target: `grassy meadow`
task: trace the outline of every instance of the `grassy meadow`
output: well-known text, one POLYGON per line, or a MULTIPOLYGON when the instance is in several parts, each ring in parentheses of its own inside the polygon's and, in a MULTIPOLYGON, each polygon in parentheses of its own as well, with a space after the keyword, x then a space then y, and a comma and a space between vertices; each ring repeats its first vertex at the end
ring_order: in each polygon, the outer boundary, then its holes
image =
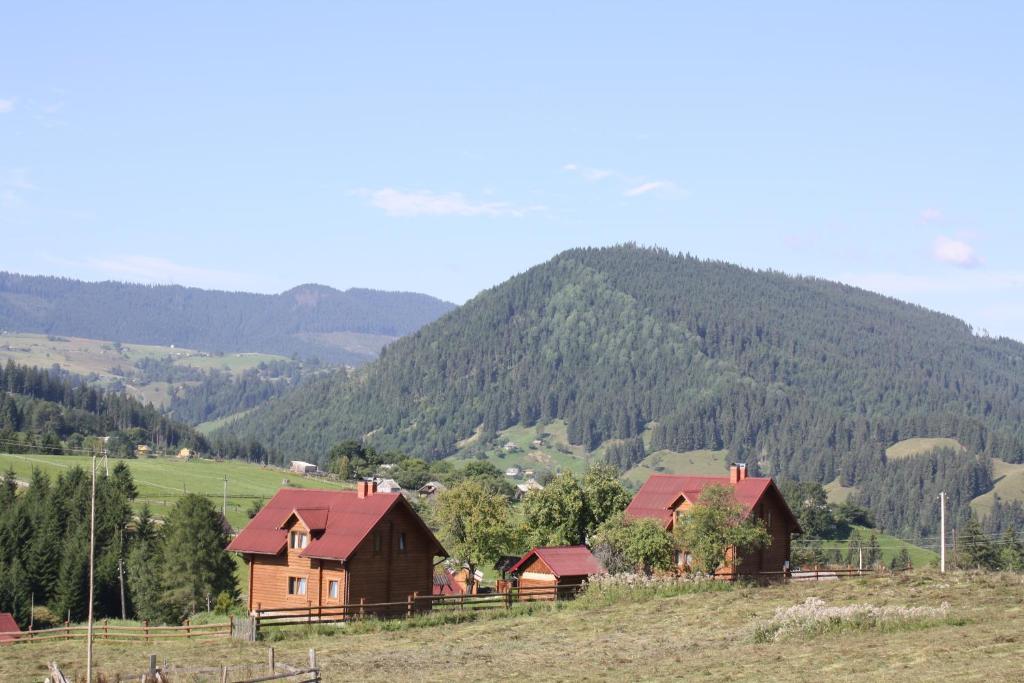
MULTIPOLYGON (((944 576, 932 571, 915 571, 892 577, 670 594, 656 592, 584 597, 574 603, 536 605, 509 614, 501 610, 469 615, 470 621, 433 625, 438 619, 291 632, 269 644, 223 640, 200 645, 183 641, 166 641, 142 646, 97 642, 94 655, 99 671, 107 675, 143 671, 149 652, 177 665, 214 666, 266 661, 268 644, 274 646, 278 662, 304 663, 309 648, 315 648, 325 681, 351 680, 356 671, 360 680, 465 681, 504 679, 575 681, 597 680, 820 681, 983 681, 1024 679, 1024 658, 1020 657, 1020 634, 1024 628, 1024 609, 1019 598, 1024 582, 1020 575, 951 573, 944 576), (757 627, 773 617, 775 610, 801 604, 813 596, 832 606, 869 604, 880 607, 936 607, 949 603, 948 618, 887 626, 861 622, 846 627, 796 633, 779 642, 754 642, 757 627)), ((83 674, 84 643, 61 643, 8 645, 0 658, 0 681, 41 681, 47 661, 56 660, 67 675, 83 674)))
POLYGON ((722 476, 728 474, 729 450, 697 450, 682 452, 676 452, 668 450, 662 450, 653 453, 622 475, 622 479, 636 489, 653 474, 668 474, 710 476, 722 476))
MULTIPOLYGON (((498 432, 497 445, 486 450, 483 459, 503 470, 509 467, 518 466, 524 469, 532 469, 539 474, 542 469, 554 472, 570 471, 580 474, 586 470, 591 462, 601 462, 601 452, 588 453, 582 446, 569 446, 565 422, 556 420, 546 425, 529 427, 517 425, 498 432), (509 443, 514 444, 515 450, 506 451, 503 447, 509 443), (541 440, 543 445, 533 446, 534 440, 541 440)), ((475 435, 459 443, 460 450, 446 459, 456 464, 468 462, 468 448, 476 444, 475 435)))
MULTIPOLYGON (((268 499, 283 485, 304 488, 350 488, 350 485, 307 477, 274 467, 266 467, 242 461, 218 461, 198 459, 182 460, 166 457, 119 460, 110 459, 111 468, 117 462, 125 462, 131 470, 140 495, 135 502, 136 511, 145 503, 149 505, 154 516, 160 518, 185 492, 205 494, 220 507, 223 497, 224 477, 228 479, 227 518, 232 527, 239 529, 249 520, 245 512, 255 499, 268 499)), ((0 470, 5 471, 11 466, 19 479, 27 481, 36 466, 54 478, 63 470, 78 465, 88 470, 90 462, 89 456, 22 455, 0 454, 0 470)))
POLYGON ((914 437, 897 442, 886 449, 886 456, 890 459, 899 459, 921 455, 940 448, 946 448, 958 451, 965 451, 964 447, 955 439, 947 438, 914 437))
MULTIPOLYGON (((117 345, 110 341, 74 337, 50 336, 38 334, 2 333, 0 337, 0 363, 10 359, 19 364, 48 368, 56 364, 66 371, 82 375, 96 375, 102 384, 122 379, 114 372, 117 367, 128 369, 141 359, 148 358, 159 359, 171 356, 176 365, 189 366, 204 370, 216 368, 238 374, 263 362, 287 359, 282 356, 258 353, 226 353, 222 355, 213 355, 196 350, 169 346, 124 343, 117 345)), ((159 406, 166 404, 172 387, 167 382, 151 382, 144 385, 126 384, 126 390, 136 398, 159 406)))

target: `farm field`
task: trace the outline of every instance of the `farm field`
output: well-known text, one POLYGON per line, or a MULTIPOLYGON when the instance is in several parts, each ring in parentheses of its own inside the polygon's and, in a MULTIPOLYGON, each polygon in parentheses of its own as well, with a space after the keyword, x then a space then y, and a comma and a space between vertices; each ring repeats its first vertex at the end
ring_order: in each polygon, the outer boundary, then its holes
MULTIPOLYGON (((524 469, 547 470, 554 472, 566 470, 579 474, 585 471, 591 462, 601 462, 600 452, 588 453, 582 446, 569 446, 564 421, 556 420, 546 425, 529 427, 517 425, 498 432, 498 446, 486 450, 484 459, 503 470, 513 466, 519 466, 524 469), (515 450, 506 451, 501 447, 508 443, 514 444, 515 450), (532 447, 532 442, 540 438, 544 444, 538 447, 532 447), (569 453, 558 449, 559 444, 569 453)), ((467 448, 475 444, 475 436, 461 442, 461 450, 447 459, 456 464, 468 462, 467 448)))
MULTIPOLYGON (((196 666, 266 661, 268 644, 274 646, 278 662, 303 663, 309 648, 315 648, 325 681, 350 680, 357 671, 361 680, 472 681, 500 678, 567 681, 602 680, 856 681, 1021 680, 1024 676, 1024 658, 1018 656, 1024 611, 1018 598, 1022 578, 1013 575, 953 573, 943 576, 931 571, 916 571, 894 577, 730 590, 659 597, 641 594, 625 599, 591 600, 536 606, 534 613, 515 616, 496 615, 465 623, 415 628, 375 629, 362 633, 289 634, 273 643, 246 643, 225 640, 199 645, 179 641, 154 643, 145 647, 96 642, 95 655, 99 671, 109 676, 143 670, 148 652, 156 653, 160 661, 196 666), (854 629, 817 635, 798 633, 779 643, 754 643, 753 627, 777 610, 804 602, 809 597, 818 597, 830 605, 938 606, 948 601, 951 619, 926 627, 898 629, 854 629)), ((83 644, 56 641, 46 644, 7 645, 0 661, 0 681, 41 681, 47 661, 56 660, 68 675, 82 675, 83 644)))
POLYGON ((1024 464, 1014 464, 993 458, 993 478, 995 482, 993 490, 975 498, 971 503, 971 507, 979 517, 983 517, 991 512, 996 494, 1002 501, 1019 500, 1024 500, 1024 464))
POLYGON ((939 448, 947 448, 958 451, 965 451, 964 447, 957 441, 951 438, 934 438, 914 437, 897 442, 886 449, 886 456, 891 459, 897 459, 911 457, 924 454, 939 448))
MULTIPOLYGON (((189 366, 202 370, 219 369, 237 374, 266 362, 286 359, 281 356, 258 353, 232 353, 214 355, 195 350, 169 346, 134 344, 116 344, 110 341, 73 337, 50 336, 38 334, 24 334, 4 333, 0 335, 0 363, 10 359, 19 364, 49 368, 56 364, 66 371, 84 376, 95 375, 101 384, 123 381, 127 393, 144 402, 150 402, 157 406, 166 405, 173 386, 169 383, 160 381, 138 384, 127 381, 117 373, 117 368, 131 369, 142 358, 161 359, 170 356, 176 365, 189 366)), ((181 382, 177 384, 194 384, 194 382, 181 382)))
MULTIPOLYGON (((228 479, 227 519, 234 529, 240 529, 248 520, 246 511, 254 500, 268 499, 283 485, 304 488, 323 488, 342 489, 351 487, 341 483, 311 478, 276 468, 240 461, 218 461, 195 459, 184 461, 163 457, 109 461, 111 468, 117 462, 126 462, 131 470, 140 495, 134 503, 137 512, 144 503, 149 505, 153 515, 159 519, 185 492, 205 494, 219 506, 222 502, 224 478, 228 479)), ((28 481, 33 467, 38 467, 54 478, 63 470, 78 464, 87 470, 91 459, 87 456, 18 455, 0 454, 0 470, 5 471, 11 466, 19 479, 28 481)))
MULTIPOLYGON (((937 566, 939 558, 938 552, 917 546, 895 537, 870 528, 853 525, 849 534, 846 538, 835 538, 822 541, 809 541, 817 544, 827 552, 838 548, 844 555, 849 547, 849 538, 855 531, 859 536, 862 543, 866 545, 873 533, 876 537, 882 554, 882 563, 886 565, 905 548, 908 552, 913 566, 919 568, 937 566)), ((934 545, 937 549, 940 544, 936 541, 934 545)), ((793 545, 799 545, 799 541, 795 541, 793 545)))
POLYGON ((636 489, 653 474, 674 474, 719 476, 728 474, 729 451, 725 450, 716 451, 708 450, 696 450, 684 452, 661 450, 649 455, 642 461, 622 475, 622 479, 636 489))

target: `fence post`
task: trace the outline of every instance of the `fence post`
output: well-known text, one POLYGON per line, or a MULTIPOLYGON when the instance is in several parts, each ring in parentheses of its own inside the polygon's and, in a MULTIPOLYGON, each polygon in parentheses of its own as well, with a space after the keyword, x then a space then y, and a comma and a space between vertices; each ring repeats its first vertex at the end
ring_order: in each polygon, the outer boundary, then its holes
POLYGON ((512 590, 511 586, 506 587, 505 599, 505 603, 506 609, 510 609, 512 604, 512 590))
POLYGON ((276 669, 275 654, 273 647, 269 647, 268 652, 268 661, 269 673, 274 674, 276 669))
POLYGON ((104 640, 108 639, 108 625, 109 619, 105 617, 103 627, 103 638, 104 640))
POLYGON ((413 604, 414 594, 410 594, 407 599, 407 617, 411 617, 413 613, 413 604))
POLYGON ((157 659, 157 654, 149 654, 149 662, 148 673, 152 676, 156 674, 157 669, 156 665, 157 659))
POLYGON ((307 626, 312 623, 312 612, 311 601, 307 599, 307 626))
POLYGON ((65 623, 65 632, 66 640, 70 640, 70 625, 68 620, 66 620, 65 623))
POLYGON ((362 619, 365 615, 365 597, 361 597, 360 600, 359 614, 359 618, 362 619))
POLYGON ((221 668, 221 683, 228 683, 228 668, 225 664, 221 668))
POLYGON ((308 654, 309 667, 313 669, 317 668, 317 663, 316 652, 314 648, 310 648, 308 654))

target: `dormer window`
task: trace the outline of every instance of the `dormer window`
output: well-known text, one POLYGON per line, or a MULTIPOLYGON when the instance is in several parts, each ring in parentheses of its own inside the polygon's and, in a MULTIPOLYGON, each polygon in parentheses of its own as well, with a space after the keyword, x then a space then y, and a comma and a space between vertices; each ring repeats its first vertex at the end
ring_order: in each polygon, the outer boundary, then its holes
POLYGON ((289 548, 294 549, 305 549, 308 545, 309 537, 305 532, 293 531, 290 534, 289 548))

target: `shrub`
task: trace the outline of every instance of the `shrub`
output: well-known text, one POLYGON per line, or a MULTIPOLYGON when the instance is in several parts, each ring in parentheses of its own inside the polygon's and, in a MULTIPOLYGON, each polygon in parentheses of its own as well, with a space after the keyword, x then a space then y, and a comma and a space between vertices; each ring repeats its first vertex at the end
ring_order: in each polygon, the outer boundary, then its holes
POLYGON ((845 606, 828 606, 821 598, 809 597, 802 603, 788 607, 778 607, 771 619, 757 623, 754 628, 753 638, 756 643, 777 642, 791 636, 802 635, 810 637, 823 634, 853 630, 898 630, 910 628, 921 628, 944 623, 962 623, 949 619, 950 604, 944 602, 938 607, 875 606, 870 604, 857 604, 845 606))

